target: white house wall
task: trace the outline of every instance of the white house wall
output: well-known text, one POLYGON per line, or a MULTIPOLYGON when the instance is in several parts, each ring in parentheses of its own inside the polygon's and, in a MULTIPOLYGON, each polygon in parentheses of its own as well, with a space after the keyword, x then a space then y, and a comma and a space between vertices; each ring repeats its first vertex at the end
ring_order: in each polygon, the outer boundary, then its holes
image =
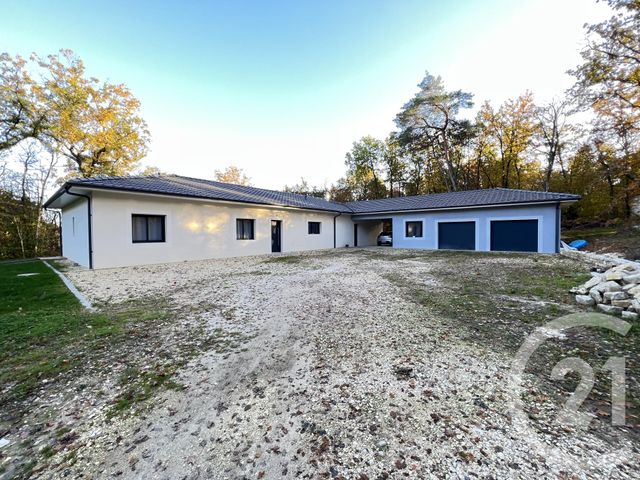
POLYGON ((62 212, 62 250, 65 257, 85 267, 89 267, 88 213, 87 204, 87 199, 78 199, 77 201, 64 208, 62 212))
MULTIPOLYGON (((288 252, 329 248, 334 247, 333 219, 336 214, 329 212, 323 212, 241 205, 156 196, 93 191, 93 217, 94 268, 101 268, 262 254, 271 253, 271 220, 282 220, 282 252, 288 252), (132 214, 165 215, 166 241, 158 243, 132 243, 132 214), (236 219, 255 219, 255 240, 236 240, 236 219), (308 235, 308 221, 321 221, 320 235, 308 235)), ((352 223, 348 214, 336 217, 336 246, 352 245, 352 223)))
POLYGON ((557 231, 559 218, 556 218, 556 204, 550 204, 540 205, 513 207, 462 209, 422 212, 398 213, 379 215, 356 215, 352 217, 354 223, 380 218, 392 218, 393 238, 393 246, 397 248, 407 248, 438 249, 438 222, 445 221, 476 221, 476 250, 483 251, 490 251, 490 220, 538 219, 538 252, 543 253, 555 253, 557 248, 557 231), (418 238, 409 238, 405 236, 405 225, 406 221, 423 221, 423 236, 418 238))
MULTIPOLYGON (((351 220, 351 215, 342 214, 336 218, 336 247, 347 247, 345 246, 353 247, 353 223, 351 220)), ((330 247, 324 247, 327 248, 334 247, 332 242, 330 247)), ((331 214, 331 218, 333 218, 334 214, 331 214)))

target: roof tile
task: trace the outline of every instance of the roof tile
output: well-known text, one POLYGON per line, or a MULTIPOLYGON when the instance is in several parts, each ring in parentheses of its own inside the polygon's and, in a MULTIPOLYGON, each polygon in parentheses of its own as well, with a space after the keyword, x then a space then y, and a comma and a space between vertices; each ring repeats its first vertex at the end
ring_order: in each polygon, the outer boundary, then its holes
MULTIPOLYGON (((73 186, 158 194, 236 202, 300 208, 334 212, 362 214, 417 210, 432 210, 452 208, 545 202, 559 202, 580 200, 579 196, 569 194, 500 188, 454 192, 341 203, 306 195, 257 188, 175 175, 160 175, 154 176, 100 177, 71 179, 64 185, 73 186)), ((64 186, 45 204, 46 207, 64 192, 64 186)))
POLYGON ((350 213, 350 209, 343 204, 326 200, 322 198, 287 192, 282 192, 220 182, 173 175, 160 175, 158 176, 130 177, 107 177, 79 178, 68 181, 68 185, 161 194, 197 198, 221 200, 226 201, 284 206, 327 211, 350 213))
POLYGON ((510 204, 573 201, 579 200, 580 196, 569 194, 500 188, 451 192, 426 195, 388 198, 383 199, 351 202, 345 204, 354 212, 362 214, 369 213, 417 210, 432 210, 461 207, 471 207, 510 204))

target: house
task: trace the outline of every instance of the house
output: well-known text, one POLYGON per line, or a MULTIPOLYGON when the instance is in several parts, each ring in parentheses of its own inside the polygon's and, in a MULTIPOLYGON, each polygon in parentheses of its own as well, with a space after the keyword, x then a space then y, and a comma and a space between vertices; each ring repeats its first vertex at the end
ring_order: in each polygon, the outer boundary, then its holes
POLYGON ((46 202, 45 208, 61 209, 63 256, 92 269, 192 260, 352 246, 373 246, 384 225, 393 231, 393 247, 432 249, 457 249, 487 251, 516 251, 554 253, 560 248, 560 205, 579 200, 575 195, 499 188, 341 203, 303 195, 172 175, 142 177, 103 177, 69 180, 46 202))

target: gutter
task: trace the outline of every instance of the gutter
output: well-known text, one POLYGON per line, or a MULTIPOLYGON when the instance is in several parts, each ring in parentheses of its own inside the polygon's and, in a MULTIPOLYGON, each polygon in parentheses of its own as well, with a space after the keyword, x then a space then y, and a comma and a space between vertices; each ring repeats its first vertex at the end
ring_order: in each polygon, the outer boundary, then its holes
POLYGON ((88 223, 88 239, 89 261, 89 269, 93 269, 93 258, 92 235, 92 214, 91 197, 87 195, 76 193, 70 191, 71 186, 64 186, 64 192, 72 196, 82 197, 87 199, 88 223))
POLYGON ((339 213, 333 217, 333 247, 334 249, 337 248, 336 231, 336 218, 342 215, 342 212, 341 212, 339 213))

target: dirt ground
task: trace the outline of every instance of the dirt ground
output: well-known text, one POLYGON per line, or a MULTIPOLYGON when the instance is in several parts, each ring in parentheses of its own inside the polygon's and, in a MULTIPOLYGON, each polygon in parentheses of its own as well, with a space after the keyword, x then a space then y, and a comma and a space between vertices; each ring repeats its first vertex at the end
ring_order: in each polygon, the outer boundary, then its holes
POLYGON ((576 228, 563 230, 563 240, 568 243, 574 240, 583 239, 589 242, 585 250, 603 254, 613 254, 631 260, 640 261, 640 225, 623 225, 615 227, 605 227, 585 229, 576 228))
MULTIPOLYGON (((556 256, 445 254, 384 249, 354 249, 285 256, 243 258, 93 271, 73 270, 67 274, 90 299, 103 309, 143 299, 168 306, 173 313, 171 322, 148 327, 149 348, 120 353, 107 365, 82 378, 83 391, 68 387, 49 422, 73 437, 51 454, 46 466, 34 471, 35 478, 225 479, 230 478, 534 478, 639 478, 640 464, 635 419, 625 428, 608 427, 602 422, 585 431, 557 428, 552 411, 538 405, 536 397, 553 398, 534 377, 526 387, 533 427, 525 432, 516 427, 509 409, 509 374, 516 346, 540 323, 575 308, 543 291, 495 290, 486 278, 497 278, 502 270, 518 273, 547 271, 549 278, 588 268, 556 256), (123 366, 135 362, 138 369, 149 368, 164 344, 193 344, 195 336, 208 341, 193 354, 182 353, 184 362, 171 378, 179 388, 159 389, 152 397, 114 414, 113 405, 122 389, 123 366), (504 334, 506 322, 515 313, 524 319, 504 334)), ((552 282, 547 289, 564 289, 552 282)))

